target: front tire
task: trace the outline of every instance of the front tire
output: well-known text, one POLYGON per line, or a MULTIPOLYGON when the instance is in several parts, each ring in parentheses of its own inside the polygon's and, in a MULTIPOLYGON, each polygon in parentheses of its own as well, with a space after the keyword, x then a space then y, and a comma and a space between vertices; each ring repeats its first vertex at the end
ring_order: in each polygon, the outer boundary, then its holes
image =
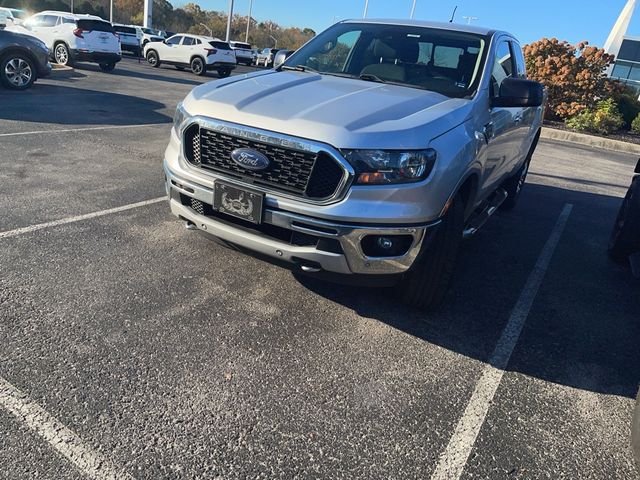
POLYGON ((404 303, 412 307, 424 310, 432 310, 440 306, 447 292, 454 274, 457 259, 462 239, 465 206, 462 197, 458 194, 437 229, 425 238, 421 253, 410 270, 406 273, 395 287, 396 296, 404 303))
POLYGON ((203 60, 199 57, 196 57, 191 60, 190 67, 193 74, 200 76, 204 76, 206 73, 205 65, 203 60))
POLYGON ((619 262, 623 262, 627 260, 630 255, 640 251, 640 177, 637 177, 632 183, 626 195, 615 222, 608 246, 608 253, 613 260, 619 262))
POLYGON ((15 90, 24 90, 30 87, 36 79, 36 71, 33 61, 28 57, 21 53, 14 53, 3 57, 0 61, 0 82, 6 87, 15 90))
POLYGON ((57 64, 67 66, 72 66, 72 62, 69 50, 66 44, 62 43, 57 43, 54 48, 54 58, 57 64))
POLYGON ((115 68, 115 63, 102 63, 98 65, 103 72, 112 72, 115 68))
POLYGON ((218 73, 219 78, 224 78, 229 77, 231 73, 231 69, 220 69, 219 68, 218 73))
POLYGON ((146 57, 147 61, 152 67, 156 68, 160 67, 161 63, 158 55, 156 51, 155 50, 151 50, 147 52, 146 57))

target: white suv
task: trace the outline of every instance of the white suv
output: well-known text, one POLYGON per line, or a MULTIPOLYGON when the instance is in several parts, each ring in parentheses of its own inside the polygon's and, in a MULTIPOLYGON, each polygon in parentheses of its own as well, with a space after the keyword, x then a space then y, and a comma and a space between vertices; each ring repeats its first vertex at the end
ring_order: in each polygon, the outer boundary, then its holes
POLYGON ((77 61, 85 61, 97 63, 103 71, 111 71, 115 68, 115 64, 121 60, 121 47, 119 39, 111 24, 98 16, 72 14, 67 12, 49 11, 44 11, 33 16, 26 20, 23 25, 31 34, 44 42, 52 53, 53 58, 58 64, 71 65, 77 61))
POLYGON ((233 41, 229 42, 231 47, 235 51, 236 59, 238 64, 242 63, 248 66, 251 66, 253 62, 253 53, 250 44, 242 42, 233 41))
POLYGON ((162 42, 151 42, 144 46, 144 55, 150 65, 157 68, 163 63, 174 65, 178 69, 190 68, 195 75, 205 75, 207 70, 217 70, 219 77, 223 78, 229 76, 231 72, 236 66, 236 56, 229 43, 210 37, 186 34, 177 34, 162 42))

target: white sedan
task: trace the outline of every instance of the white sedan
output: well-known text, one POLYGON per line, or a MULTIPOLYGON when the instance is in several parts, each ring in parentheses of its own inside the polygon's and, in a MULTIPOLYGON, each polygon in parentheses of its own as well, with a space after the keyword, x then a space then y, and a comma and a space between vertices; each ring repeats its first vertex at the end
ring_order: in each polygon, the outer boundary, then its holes
POLYGON ((229 76, 231 72, 236 66, 236 60, 235 53, 228 43, 211 37, 187 34, 177 34, 162 42, 148 42, 144 48, 144 55, 150 65, 157 68, 163 63, 173 65, 180 70, 188 68, 197 75, 204 75, 209 70, 217 70, 219 77, 223 78, 229 76))

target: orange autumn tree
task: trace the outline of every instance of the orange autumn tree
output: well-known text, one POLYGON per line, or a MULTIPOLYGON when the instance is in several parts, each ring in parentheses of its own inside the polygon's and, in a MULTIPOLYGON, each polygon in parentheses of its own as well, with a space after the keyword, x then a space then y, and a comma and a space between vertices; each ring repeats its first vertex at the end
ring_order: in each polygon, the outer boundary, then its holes
POLYGON ((608 54, 602 49, 591 46, 585 41, 574 46, 565 41, 544 38, 524 47, 527 71, 530 78, 544 84, 548 93, 546 116, 550 119, 564 119, 572 117, 585 110, 595 108, 599 101, 618 96, 623 89, 619 82, 609 79, 605 73, 614 60, 613 56, 608 54))

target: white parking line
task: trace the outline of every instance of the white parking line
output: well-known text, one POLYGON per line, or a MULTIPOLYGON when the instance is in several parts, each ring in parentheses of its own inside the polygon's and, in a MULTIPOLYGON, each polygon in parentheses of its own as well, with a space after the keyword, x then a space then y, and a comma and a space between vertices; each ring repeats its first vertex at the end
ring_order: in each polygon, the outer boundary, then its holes
POLYGON ((0 239, 12 237, 27 233, 30 233, 38 230, 86 220, 133 209, 157 203, 166 200, 165 196, 144 201, 113 208, 81 215, 61 219, 53 221, 20 228, 8 231, 0 232, 0 239))
POLYGON ((84 443, 81 438, 29 398, 26 394, 15 387, 0 376, 0 405, 7 410, 41 437, 54 449, 77 467, 88 478, 103 480, 128 479, 134 478, 125 472, 118 469, 107 460, 84 443))
POLYGON ((441 455, 437 466, 432 476, 432 480, 458 480, 462 474, 496 392, 520 335, 533 303, 564 229, 573 207, 571 204, 566 204, 532 271, 491 356, 481 375, 469 402, 445 450, 441 455))
POLYGON ((0 134, 0 137, 21 136, 38 134, 61 133, 78 132, 93 131, 106 130, 126 128, 126 129, 137 128, 142 128, 160 126, 169 126, 172 124, 164 122, 166 123, 143 124, 125 125, 116 125, 93 127, 81 127, 66 129, 54 129, 24 132, 4 133, 0 134))

